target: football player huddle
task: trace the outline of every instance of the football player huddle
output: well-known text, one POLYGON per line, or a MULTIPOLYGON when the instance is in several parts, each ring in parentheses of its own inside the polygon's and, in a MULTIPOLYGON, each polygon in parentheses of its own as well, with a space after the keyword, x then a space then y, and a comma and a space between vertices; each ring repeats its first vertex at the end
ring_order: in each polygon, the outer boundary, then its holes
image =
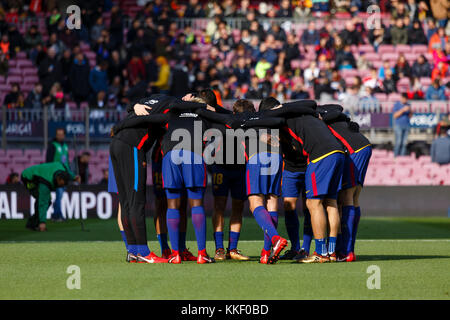
POLYGON ((118 223, 126 246, 128 262, 180 264, 184 261, 196 261, 201 264, 231 259, 245 261, 251 259, 238 249, 244 205, 247 199, 251 213, 264 233, 264 243, 259 262, 263 264, 273 264, 282 259, 301 263, 350 262, 355 260, 355 242, 361 212, 358 200, 371 154, 371 145, 368 139, 359 132, 359 126, 346 115, 340 105, 331 104, 318 106, 314 100, 300 100, 282 104, 273 97, 262 99, 257 112, 253 102, 243 99, 237 100, 230 111, 219 105, 213 90, 203 90, 197 94, 189 94, 180 99, 166 95, 156 94, 129 105, 127 117, 115 125, 111 131, 109 192, 118 192, 119 204, 118 223), (147 174, 147 154, 150 150, 154 192, 156 200, 154 220, 162 255, 158 256, 148 248, 145 217, 147 174), (213 258, 206 251, 206 218, 203 202, 209 172, 211 176, 214 204, 212 222, 216 250, 213 258), (186 248, 187 208, 190 208, 198 249, 197 257, 186 248), (283 198, 285 226, 292 247, 283 253, 289 242, 278 234, 278 197, 283 198), (229 194, 231 197, 231 211, 228 234, 228 247, 224 247, 224 213, 229 194), (300 224, 296 209, 300 197, 304 215, 303 242, 300 246, 300 224), (315 242, 315 251, 310 253, 312 238, 315 242))

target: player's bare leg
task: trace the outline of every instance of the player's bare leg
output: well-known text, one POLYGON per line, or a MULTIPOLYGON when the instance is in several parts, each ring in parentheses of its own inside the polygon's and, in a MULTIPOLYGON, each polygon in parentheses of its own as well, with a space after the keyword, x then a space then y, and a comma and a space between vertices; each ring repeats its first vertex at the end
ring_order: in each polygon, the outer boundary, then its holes
POLYGON ((222 261, 226 259, 226 255, 225 250, 223 247, 223 243, 224 221, 224 213, 227 201, 227 196, 214 196, 214 208, 213 213, 212 220, 214 235, 214 239, 216 243, 216 249, 214 259, 217 261, 222 261), (222 239, 216 239, 220 233, 222 239))
POLYGON ((187 197, 184 195, 181 196, 180 209, 180 231, 179 235, 180 239, 179 238, 180 254, 183 262, 184 261, 197 261, 197 257, 192 254, 186 246, 186 242, 187 222, 188 218, 187 212, 187 208, 188 204, 187 197))
POLYGON ((167 233, 166 215, 167 209, 167 201, 164 197, 163 199, 156 199, 155 204, 155 208, 156 214, 154 218, 154 222, 156 231, 157 234, 166 233, 167 233))
POLYGON ((167 199, 167 214, 166 216, 169 235, 172 247, 172 253, 169 259, 169 263, 178 264, 182 261, 179 250, 179 232, 181 216, 180 208, 181 202, 181 198, 176 198, 174 199, 167 199))
MULTIPOLYGON (((256 220, 260 226, 263 230, 265 235, 267 234, 272 243, 272 250, 270 255, 268 258, 266 263, 270 264, 275 263, 278 259, 279 255, 283 249, 287 246, 287 240, 279 236, 272 218, 269 213, 268 208, 265 207, 266 201, 265 196, 257 194, 259 195, 251 195, 248 197, 250 208, 256 220)), ((274 203, 277 197, 273 195, 274 196, 268 196, 267 199, 268 205, 270 209, 277 209, 277 204, 274 203)), ((264 256, 268 254, 264 248, 260 260, 261 264, 264 256)))
POLYGON ((161 257, 168 259, 171 254, 170 248, 164 248, 165 244, 161 243, 164 241, 167 242, 167 232, 168 234, 166 217, 167 209, 167 200, 164 196, 163 198, 156 198, 155 203, 155 210, 156 212, 154 218, 155 229, 158 236, 158 240, 160 241, 161 247, 161 257), (162 238, 164 234, 165 239, 162 238))
POLYGON ((355 213, 355 193, 357 193, 357 186, 347 189, 341 191, 339 197, 339 201, 342 208, 341 221, 341 240, 340 249, 341 253, 339 258, 338 256, 338 261, 354 261, 354 256, 353 252, 351 248, 351 243, 354 243, 353 238, 354 231, 352 227, 355 213))
POLYGON ((232 211, 230 219, 230 230, 234 232, 240 232, 242 227, 242 217, 244 206, 244 201, 242 200, 236 199, 232 199, 232 211))
POLYGON ((298 197, 283 197, 283 201, 285 216, 286 229, 288 233, 291 243, 291 249, 287 250, 285 254, 279 258, 282 260, 291 260, 298 255, 299 251, 295 250, 293 246, 299 246, 299 229, 297 212, 296 212, 298 197), (296 215, 290 219, 287 214, 296 215), (297 224, 291 223, 291 225, 288 224, 288 221, 293 221, 297 224))
POLYGON ((119 202, 118 207, 118 211, 117 220, 118 226, 120 231, 124 231, 121 219, 121 206, 119 202))
POLYGON ((353 254, 353 260, 355 260, 354 250, 355 246, 356 239, 361 213, 360 208, 359 197, 362 190, 362 186, 358 185, 353 196, 353 201, 355 209, 356 214, 354 224, 354 228, 352 236, 352 240, 351 251, 353 254))
POLYGON ((126 261, 135 263, 136 261, 136 257, 135 255, 128 252, 128 246, 125 233, 124 230, 121 217, 121 206, 119 201, 118 207, 117 224, 118 222, 119 231, 121 232, 125 245, 127 249, 127 256, 126 261))
POLYGON ((203 198, 197 199, 199 198, 190 198, 188 199, 191 210, 192 223, 194 227, 196 235, 198 250, 197 264, 213 263, 216 261, 208 256, 206 249, 206 218, 203 206, 203 198))
POLYGON ((361 191, 362 191, 362 187, 363 186, 359 185, 355 187, 355 192, 353 194, 353 205, 354 205, 356 209, 356 207, 360 207, 359 199, 361 191))
POLYGON ((329 262, 329 259, 327 255, 326 241, 327 235, 327 219, 324 206, 324 200, 320 199, 307 199, 306 204, 310 213, 311 217, 311 222, 314 236, 316 240, 316 250, 313 254, 306 258, 298 260, 298 262, 303 263, 316 263, 329 262), (321 247, 317 248, 319 244, 321 247))
POLYGON ((267 210, 270 212, 277 212, 278 210, 278 197, 275 195, 271 194, 267 196, 267 210))
MULTIPOLYGON (((235 260, 247 261, 251 259, 247 256, 242 254, 241 251, 236 248, 230 248, 233 243, 231 239, 231 233, 240 234, 242 226, 242 215, 244 207, 244 200, 236 199, 232 199, 232 210, 230 220, 230 236, 228 248, 227 253, 227 258, 235 260)), ((234 243, 237 247, 238 236, 234 239, 234 243)))
POLYGON ((328 240, 329 238, 328 247, 328 252, 331 261, 336 261, 336 257, 335 248, 337 238, 340 226, 340 220, 338 207, 337 200, 333 199, 325 199, 324 203, 327 212, 329 231, 328 240))

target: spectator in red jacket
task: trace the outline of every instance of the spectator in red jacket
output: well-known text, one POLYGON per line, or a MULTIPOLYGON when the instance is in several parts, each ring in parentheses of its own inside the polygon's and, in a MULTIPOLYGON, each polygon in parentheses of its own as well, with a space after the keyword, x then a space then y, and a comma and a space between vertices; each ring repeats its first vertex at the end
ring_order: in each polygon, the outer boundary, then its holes
POLYGON ((0 43, 0 49, 1 53, 3 53, 8 60, 9 60, 11 52, 11 48, 9 39, 7 34, 3 34, 5 35, 2 35, 0 43))
POLYGON ((145 79, 146 77, 146 73, 144 64, 140 56, 137 52, 134 52, 130 61, 127 66, 128 79, 131 83, 135 83, 138 75, 140 79, 145 79))
POLYGON ((440 61, 435 67, 432 71, 431 78, 433 82, 436 78, 438 78, 445 79, 448 73, 448 64, 447 64, 442 61, 440 61))

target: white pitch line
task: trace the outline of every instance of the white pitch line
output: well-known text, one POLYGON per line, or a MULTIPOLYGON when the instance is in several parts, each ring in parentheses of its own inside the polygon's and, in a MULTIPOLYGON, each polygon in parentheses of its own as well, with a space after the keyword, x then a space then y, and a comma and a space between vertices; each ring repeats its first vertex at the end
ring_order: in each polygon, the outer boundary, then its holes
MULTIPOLYGON (((382 241, 387 242, 414 242, 418 241, 429 242, 450 242, 450 239, 362 239, 358 240, 358 239, 355 241, 360 242, 378 242, 382 241)), ((263 242, 263 240, 241 240, 238 242, 263 242)))

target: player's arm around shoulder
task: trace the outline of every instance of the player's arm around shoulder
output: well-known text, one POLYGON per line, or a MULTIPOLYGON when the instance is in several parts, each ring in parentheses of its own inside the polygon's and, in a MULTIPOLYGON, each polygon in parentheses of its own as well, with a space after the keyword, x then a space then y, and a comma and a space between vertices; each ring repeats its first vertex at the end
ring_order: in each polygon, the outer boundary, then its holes
POLYGON ((264 112, 265 115, 271 117, 294 117, 304 115, 306 114, 317 115, 316 107, 317 109, 317 103, 313 100, 298 100, 300 101, 295 101, 281 104, 271 109, 264 112))

